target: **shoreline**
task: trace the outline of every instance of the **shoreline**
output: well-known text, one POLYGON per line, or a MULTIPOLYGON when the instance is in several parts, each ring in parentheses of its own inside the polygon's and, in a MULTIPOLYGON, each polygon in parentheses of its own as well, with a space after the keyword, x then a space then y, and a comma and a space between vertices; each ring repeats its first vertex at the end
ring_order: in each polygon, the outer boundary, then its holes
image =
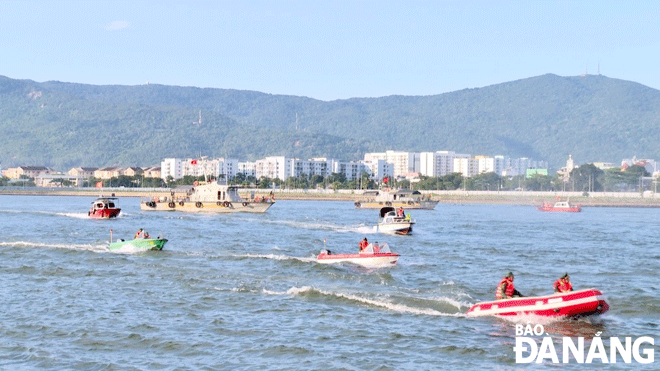
MULTIPOLYGON (((650 193, 605 193, 593 192, 587 196, 577 192, 485 191, 422 191, 433 200, 445 204, 497 204, 539 206, 544 202, 553 202, 557 199, 563 199, 570 198, 572 203, 579 204, 583 207, 660 207, 660 194, 650 193)), ((38 188, 4 189, 0 188, 0 195, 51 196, 81 196, 96 197, 102 196, 127 197, 142 197, 165 196, 170 194, 171 189, 102 189, 38 188)), ((275 200, 339 201, 352 202, 365 200, 360 191, 342 190, 343 191, 289 190, 275 190, 275 200)), ((270 189, 251 189, 239 191, 240 196, 245 198, 252 193, 261 197, 266 196, 270 193, 270 189)))

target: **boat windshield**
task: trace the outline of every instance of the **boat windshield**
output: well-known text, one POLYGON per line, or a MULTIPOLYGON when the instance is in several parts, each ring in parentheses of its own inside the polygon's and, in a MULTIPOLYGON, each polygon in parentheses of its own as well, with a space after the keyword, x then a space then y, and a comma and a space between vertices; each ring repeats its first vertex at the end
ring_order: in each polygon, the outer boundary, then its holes
POLYGON ((380 244, 376 243, 370 243, 365 249, 360 252, 360 254, 365 254, 384 253, 391 253, 391 251, 388 244, 386 243, 380 244))

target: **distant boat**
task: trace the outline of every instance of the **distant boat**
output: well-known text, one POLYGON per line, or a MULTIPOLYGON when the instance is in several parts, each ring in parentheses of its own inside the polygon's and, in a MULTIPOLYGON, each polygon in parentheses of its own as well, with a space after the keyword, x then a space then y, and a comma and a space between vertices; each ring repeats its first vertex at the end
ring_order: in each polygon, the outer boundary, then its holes
POLYGON ((375 191, 365 191, 363 194, 363 199, 355 202, 355 208, 362 208, 379 209, 385 206, 398 207, 402 207, 408 209, 434 209, 438 202, 439 201, 432 201, 429 196, 424 196, 421 192, 414 190, 400 190, 394 191, 379 190, 375 191))
POLYGON ((92 207, 88 213, 89 216, 93 218, 105 219, 114 218, 118 216, 121 210, 120 208, 116 207, 115 202, 118 199, 114 197, 99 197, 92 203, 92 207))
POLYGON ((116 242, 110 243, 109 250, 114 251, 124 249, 132 249, 140 251, 145 251, 154 250, 158 251, 162 250, 165 244, 169 240, 162 238, 155 239, 137 239, 122 241, 121 240, 116 242))
POLYGON ((238 187, 218 183, 217 180, 206 184, 190 186, 186 191, 185 196, 175 197, 174 191, 171 192, 171 197, 154 197, 142 199, 140 206, 141 210, 148 211, 173 211, 194 212, 227 213, 245 212, 252 213, 265 213, 275 202, 273 197, 258 197, 248 200, 241 198, 238 192, 238 187))
POLYGON ((113 242, 113 231, 111 228, 110 233, 110 243, 108 249, 114 251, 125 249, 140 251, 147 251, 154 250, 158 251, 162 250, 165 244, 168 240, 159 236, 158 238, 149 238, 147 232, 144 232, 147 238, 141 237, 130 240, 125 240, 119 239, 115 242, 113 242))
POLYGON ((317 262, 323 264, 349 263, 368 268, 377 268, 391 266, 397 262, 399 255, 391 252, 387 243, 382 244, 384 245, 378 246, 370 244, 362 251, 358 253, 350 253, 334 254, 327 250, 323 250, 317 257, 317 262))
POLYGON ((410 219, 410 213, 406 216, 398 216, 394 208, 392 207, 382 207, 379 213, 378 231, 385 233, 393 233, 401 235, 407 235, 412 233, 412 227, 415 221, 410 219))
POLYGON ((540 211, 563 212, 581 212, 581 205, 575 205, 571 204, 569 200, 565 201, 557 201, 554 205, 546 202, 544 202, 542 206, 536 208, 540 211))

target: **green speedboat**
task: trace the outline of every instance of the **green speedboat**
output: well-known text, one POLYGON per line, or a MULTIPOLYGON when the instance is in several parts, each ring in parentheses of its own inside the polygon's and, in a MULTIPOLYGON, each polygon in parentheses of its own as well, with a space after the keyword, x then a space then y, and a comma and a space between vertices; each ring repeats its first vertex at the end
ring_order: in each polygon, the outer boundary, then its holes
POLYGON ((158 251, 162 250, 165 244, 168 240, 163 238, 153 239, 149 239, 140 238, 131 240, 112 242, 109 246, 109 250, 113 251, 125 249, 130 250, 145 251, 154 250, 158 251))

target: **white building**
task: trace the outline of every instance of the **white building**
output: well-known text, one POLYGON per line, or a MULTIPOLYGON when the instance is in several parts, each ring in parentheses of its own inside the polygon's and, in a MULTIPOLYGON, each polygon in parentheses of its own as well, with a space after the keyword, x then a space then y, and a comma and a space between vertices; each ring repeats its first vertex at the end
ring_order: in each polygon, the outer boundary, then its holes
POLYGON ((216 174, 218 175, 218 178, 223 178, 226 180, 233 179, 238 172, 238 163, 239 163, 237 159, 223 158, 219 158, 217 162, 216 174))
POLYGON ((185 160, 174 158, 165 158, 161 163, 161 178, 166 181, 170 176, 174 179, 179 179, 184 176, 183 169, 183 161, 185 160))
POLYGON ((459 172, 465 177, 471 177, 479 173, 479 163, 478 159, 470 157, 455 157, 454 160, 454 172, 459 172))
POLYGON ((420 152, 411 152, 386 150, 386 152, 370 153, 365 153, 364 162, 373 164, 378 160, 384 160, 392 165, 393 173, 393 177, 404 177, 408 174, 413 173, 420 172, 420 152))
POLYGON ((469 158, 470 154, 457 154, 452 151, 438 151, 434 152, 424 152, 420 153, 420 169, 419 171, 421 175, 432 177, 441 177, 457 171, 454 168, 454 159, 459 158, 469 158))
POLYGON ((360 161, 351 161, 349 162, 335 162, 333 165, 333 173, 341 173, 345 174, 347 180, 354 180, 359 178, 364 171, 371 175, 371 170, 364 162, 360 161))
POLYGON ((477 156, 475 157, 478 161, 478 174, 492 172, 498 175, 502 175, 503 171, 505 167, 505 156, 486 157, 488 156, 477 156))
POLYGON ((256 178, 256 162, 238 162, 237 167, 237 173, 243 173, 246 177, 251 176, 256 178))
POLYGON ((362 161, 369 170, 370 175, 372 180, 380 181, 386 177, 389 178, 393 178, 393 164, 389 163, 383 158, 370 158, 370 160, 366 160, 362 161))
POLYGON ((335 160, 324 158, 314 158, 306 160, 296 158, 291 160, 291 172, 290 176, 296 177, 318 175, 324 177, 331 175, 335 161, 335 160))
POLYGON ((292 162, 291 159, 284 156, 270 156, 256 161, 255 177, 259 179, 263 177, 274 179, 286 180, 292 173, 291 166, 292 162))

